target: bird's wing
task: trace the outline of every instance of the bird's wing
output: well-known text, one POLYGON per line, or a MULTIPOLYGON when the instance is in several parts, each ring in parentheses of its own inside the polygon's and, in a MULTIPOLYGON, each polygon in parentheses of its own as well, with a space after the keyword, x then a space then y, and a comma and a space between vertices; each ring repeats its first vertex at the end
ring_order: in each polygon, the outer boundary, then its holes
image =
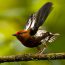
POLYGON ((25 29, 25 30, 32 29, 34 27, 36 20, 35 14, 32 14, 29 18, 26 24, 25 29))
POLYGON ((31 29, 31 30, 30 34, 33 35, 37 32, 38 28, 42 25, 48 16, 52 9, 52 4, 53 3, 49 2, 47 3, 41 7, 39 11, 36 13, 33 14, 33 16, 32 14, 28 20, 25 28, 26 30, 31 29))

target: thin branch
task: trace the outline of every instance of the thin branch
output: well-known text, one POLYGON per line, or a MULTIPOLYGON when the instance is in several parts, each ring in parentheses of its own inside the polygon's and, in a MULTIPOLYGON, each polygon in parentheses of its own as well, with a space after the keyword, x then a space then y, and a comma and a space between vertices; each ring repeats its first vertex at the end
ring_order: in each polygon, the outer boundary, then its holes
POLYGON ((0 56, 0 63, 7 62, 15 62, 22 61, 26 61, 37 60, 35 61, 40 60, 54 60, 65 59, 65 53, 51 53, 47 54, 30 54, 18 55, 6 56, 0 56))

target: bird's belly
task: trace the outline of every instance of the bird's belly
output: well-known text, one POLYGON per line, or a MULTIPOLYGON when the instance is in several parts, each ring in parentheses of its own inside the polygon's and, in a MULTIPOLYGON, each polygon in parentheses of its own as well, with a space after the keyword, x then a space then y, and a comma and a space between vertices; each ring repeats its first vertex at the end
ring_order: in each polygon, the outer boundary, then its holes
POLYGON ((27 39, 29 40, 27 40, 23 43, 22 44, 27 47, 31 47, 30 48, 39 46, 41 43, 42 42, 38 42, 35 40, 27 39))

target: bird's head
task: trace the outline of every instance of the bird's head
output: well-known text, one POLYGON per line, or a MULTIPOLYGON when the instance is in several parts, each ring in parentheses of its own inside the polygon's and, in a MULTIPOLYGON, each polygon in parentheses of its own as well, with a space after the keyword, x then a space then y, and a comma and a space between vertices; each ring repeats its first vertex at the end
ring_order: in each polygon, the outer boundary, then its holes
POLYGON ((29 31, 27 30, 22 30, 20 31, 19 31, 14 34, 13 35, 13 36, 25 38, 29 37, 29 31))

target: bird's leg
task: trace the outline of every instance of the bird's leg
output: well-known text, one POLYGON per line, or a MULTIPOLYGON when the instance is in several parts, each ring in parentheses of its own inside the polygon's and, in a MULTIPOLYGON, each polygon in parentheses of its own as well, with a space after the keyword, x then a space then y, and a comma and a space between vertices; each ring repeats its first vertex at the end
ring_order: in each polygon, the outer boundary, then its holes
POLYGON ((45 49, 46 51, 47 45, 48 44, 43 44, 44 47, 42 48, 40 54, 44 53, 45 49))
MULTIPOLYGON (((40 46, 40 51, 39 52, 40 54, 44 53, 45 49, 46 51, 47 45, 47 44, 51 38, 52 37, 55 35, 49 33, 48 38, 48 40, 47 38, 43 44, 42 42, 42 47, 43 45, 42 49, 40 46)), ((54 39, 56 38, 52 38, 51 43, 54 39)), ((57 34, 56 33, 56 35, 57 35, 57 34)))
POLYGON ((38 54, 40 54, 44 53, 45 49, 46 51, 47 45, 47 44, 50 39, 53 35, 52 35, 48 32, 45 33, 46 35, 43 34, 42 38, 43 36, 44 38, 44 39, 41 45, 36 48, 39 50, 38 54), (45 37, 49 37, 46 39, 45 41, 45 37), (41 48, 41 46, 42 46, 42 47, 41 48))
POLYGON ((42 45, 37 47, 37 50, 40 51, 36 54, 42 54, 46 49, 47 48, 47 44, 46 43, 42 44, 42 45), (42 46, 42 47, 41 48, 41 46, 42 46))
POLYGON ((42 44, 37 47, 37 50, 40 51, 36 54, 42 54, 45 50, 47 47, 47 40, 45 40, 45 39, 48 35, 50 33, 47 32, 43 34, 41 35, 43 36, 36 38, 39 40, 37 41, 42 40, 44 39, 44 40, 43 44, 41 41, 42 44))
POLYGON ((46 39, 44 43, 42 43, 42 46, 44 47, 39 47, 41 46, 37 47, 41 49, 38 50, 40 50, 39 52, 40 54, 44 53, 45 49, 46 51, 48 41, 49 41, 52 36, 53 35, 49 35, 49 38, 47 40, 46 39))
POLYGON ((42 44, 36 48, 39 50, 38 54, 41 54, 45 52, 43 51, 45 51, 47 47, 47 43, 50 42, 50 43, 54 41, 56 36, 60 34, 53 34, 49 32, 47 32, 43 34, 41 38, 38 39, 42 39, 42 44), (41 48, 41 46, 42 46, 42 47, 41 48))

